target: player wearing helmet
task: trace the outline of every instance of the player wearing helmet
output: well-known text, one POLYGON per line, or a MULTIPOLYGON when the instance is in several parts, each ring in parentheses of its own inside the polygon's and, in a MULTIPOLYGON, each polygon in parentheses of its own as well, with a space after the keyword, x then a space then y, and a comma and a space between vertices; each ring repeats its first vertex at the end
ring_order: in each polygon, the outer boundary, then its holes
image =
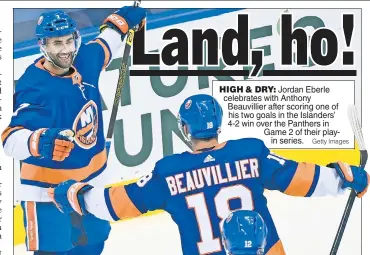
POLYGON ((340 163, 335 163, 328 167, 288 160, 271 153, 261 140, 253 138, 246 138, 219 143, 218 136, 221 131, 223 111, 216 99, 209 95, 200 95, 188 97, 180 107, 178 119, 180 128, 193 150, 167 156, 157 162, 153 171, 132 184, 108 188, 96 187, 86 183, 71 180, 63 182, 55 188, 48 189, 58 208, 64 212, 75 211, 82 215, 94 215, 101 219, 116 220, 137 216, 152 210, 161 209, 167 211, 178 226, 182 243, 183 255, 208 254, 225 254, 221 239, 222 221, 228 217, 230 213, 238 209, 255 211, 261 215, 268 229, 265 250, 266 255, 281 255, 286 254, 267 206, 267 201, 264 195, 264 189, 277 190, 292 196, 315 197, 342 194, 344 189, 349 187, 355 190, 359 197, 366 193, 368 184, 368 176, 364 169, 340 163))
POLYGON ((145 21, 146 13, 145 9, 139 7, 125 6, 105 19, 98 35, 94 40, 85 44, 81 42, 76 22, 63 11, 54 11, 41 14, 36 25, 36 33, 42 55, 29 66, 17 83, 14 96, 14 112, 9 125, 2 134, 4 150, 7 155, 22 161, 18 194, 24 214, 24 224, 26 232, 26 247, 36 255, 69 255, 76 254, 96 255, 101 253, 110 232, 110 223, 90 215, 82 217, 76 213, 64 214, 57 210, 47 194, 47 187, 53 187, 66 180, 71 179, 104 185, 101 174, 106 168, 107 158, 103 128, 101 100, 99 90, 99 79, 101 71, 108 65, 121 45, 129 29, 141 24, 145 21))
POLYGON ((222 242, 226 252, 227 252, 227 255, 264 255, 264 250, 265 248, 268 230, 266 225, 260 214, 254 211, 246 210, 236 210, 227 217, 222 224, 222 242))
POLYGON ((81 38, 78 30, 77 29, 75 21, 70 18, 65 12, 57 10, 49 13, 45 13, 40 16, 36 30, 36 36, 37 36, 40 49, 47 61, 44 63, 44 67, 51 72, 58 75, 64 74, 68 72, 79 50, 81 43, 81 38))

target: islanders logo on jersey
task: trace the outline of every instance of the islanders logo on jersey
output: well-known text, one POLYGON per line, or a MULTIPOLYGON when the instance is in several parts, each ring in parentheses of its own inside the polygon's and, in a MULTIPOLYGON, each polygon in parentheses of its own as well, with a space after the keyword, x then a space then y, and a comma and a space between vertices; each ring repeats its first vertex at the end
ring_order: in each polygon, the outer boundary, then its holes
POLYGON ((80 147, 84 149, 89 149, 96 145, 97 140, 98 126, 98 109, 96 103, 91 100, 85 104, 75 119, 73 126, 73 130, 75 131, 75 141, 80 147))

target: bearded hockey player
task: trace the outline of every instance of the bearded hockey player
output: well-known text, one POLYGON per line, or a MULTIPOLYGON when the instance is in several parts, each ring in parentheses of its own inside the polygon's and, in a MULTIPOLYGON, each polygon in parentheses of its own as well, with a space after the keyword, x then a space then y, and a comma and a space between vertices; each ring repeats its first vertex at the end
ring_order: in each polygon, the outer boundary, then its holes
MULTIPOLYGON (((57 255, 86 254, 90 255, 101 254, 110 230, 110 222, 96 218, 91 214, 82 217, 76 213, 63 214, 57 209, 47 194, 47 189, 69 179, 86 182, 99 183, 99 175, 106 169, 107 157, 103 127, 102 109, 98 83, 100 74, 110 62, 121 45, 129 29, 144 23, 147 13, 142 7, 122 7, 104 20, 98 37, 86 44, 82 44, 75 22, 64 11, 55 11, 41 14, 36 27, 36 33, 43 56, 37 59, 27 69, 16 85, 14 97, 14 112, 10 124, 2 134, 2 140, 5 152, 9 156, 22 161, 20 179, 19 197, 23 209, 27 249, 36 255, 49 254, 57 255)), ((110 84, 99 84, 106 86, 110 84)))
POLYGON ((285 255, 284 249, 267 206, 264 189, 277 190, 292 196, 315 197, 341 194, 347 188, 352 188, 361 196, 366 192, 368 184, 368 176, 364 169, 354 166, 349 166, 341 162, 332 164, 331 168, 308 163, 300 163, 277 156, 271 152, 260 139, 247 138, 218 143, 218 137, 222 121, 222 110, 220 104, 210 95, 197 95, 187 98, 181 106, 178 117, 180 129, 192 147, 192 152, 185 152, 165 157, 157 162, 153 171, 133 184, 108 188, 94 188, 86 183, 69 180, 48 191, 59 209, 65 212, 73 210, 82 215, 92 214, 102 219, 115 220, 138 216, 152 210, 161 209, 168 212, 178 226, 181 236, 183 255, 206 254, 225 254, 221 239, 221 223, 233 211, 238 209, 255 211, 261 215, 268 229, 265 251, 267 255, 285 255))
POLYGON ((225 249, 227 255, 265 255, 264 249, 265 249, 267 235, 268 231, 265 223, 261 216, 257 212, 248 210, 236 210, 227 217, 222 224, 222 243, 225 249))

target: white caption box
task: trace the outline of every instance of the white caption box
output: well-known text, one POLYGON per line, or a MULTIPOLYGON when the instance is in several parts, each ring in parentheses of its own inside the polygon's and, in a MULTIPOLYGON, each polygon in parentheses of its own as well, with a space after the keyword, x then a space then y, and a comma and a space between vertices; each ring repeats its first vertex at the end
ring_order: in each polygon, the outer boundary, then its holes
POLYGON ((220 138, 222 141, 247 137, 261 138, 270 149, 349 149, 354 148, 354 136, 347 115, 348 106, 354 104, 354 81, 306 81, 302 80, 294 81, 266 81, 249 80, 245 81, 213 81, 213 95, 220 103, 224 111, 224 116, 220 138))

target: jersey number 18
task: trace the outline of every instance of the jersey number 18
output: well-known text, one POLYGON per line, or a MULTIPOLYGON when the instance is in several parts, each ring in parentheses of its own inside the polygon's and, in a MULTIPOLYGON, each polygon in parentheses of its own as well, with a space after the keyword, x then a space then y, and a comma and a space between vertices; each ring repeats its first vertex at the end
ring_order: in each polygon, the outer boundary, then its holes
MULTIPOLYGON (((197 244, 198 248, 200 254, 207 254, 222 251, 222 247, 220 238, 215 238, 213 234, 212 225, 209 214, 208 207, 204 193, 203 192, 192 195, 186 196, 187 205, 189 209, 194 209, 195 214, 198 224, 199 231, 201 239, 197 244)), ((254 208, 252 194, 250 190, 245 186, 240 184, 221 188, 214 198, 215 209, 218 217, 220 218, 219 225, 221 231, 223 219, 227 218, 231 212, 229 204, 229 200, 237 198, 241 200, 241 209, 248 210, 253 210, 254 208)))

